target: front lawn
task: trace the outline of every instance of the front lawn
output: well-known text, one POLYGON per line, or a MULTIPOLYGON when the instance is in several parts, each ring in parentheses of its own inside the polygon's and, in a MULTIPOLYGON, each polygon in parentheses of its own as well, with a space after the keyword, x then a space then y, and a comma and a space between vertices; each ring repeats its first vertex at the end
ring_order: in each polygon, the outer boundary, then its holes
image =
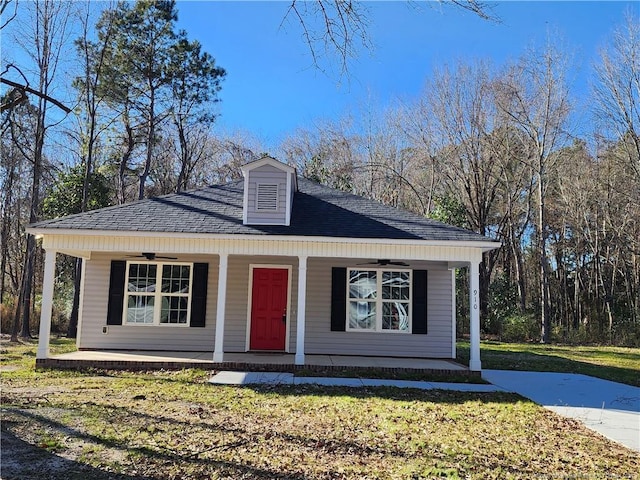
MULTIPOLYGON (((333 388, 313 386, 266 386, 251 388, 214 386, 207 383, 210 372, 195 370, 176 372, 132 372, 95 371, 87 373, 36 371, 22 360, 2 363, 2 478, 57 479, 120 479, 299 478, 303 479, 346 478, 634 478, 640 468, 639 455, 583 427, 580 423, 558 416, 518 396, 504 393, 487 394, 384 388, 333 388)), ((33 346, 3 345, 4 354, 33 358, 33 346)))
MULTIPOLYGON (((578 373, 636 386, 640 386, 640 349, 634 348, 603 346, 586 346, 552 345, 536 343, 508 343, 488 341, 481 341, 481 360, 483 369, 544 371, 555 372, 578 373)), ((458 361, 462 363, 468 364, 469 354, 469 343, 459 341, 457 345, 458 361)))

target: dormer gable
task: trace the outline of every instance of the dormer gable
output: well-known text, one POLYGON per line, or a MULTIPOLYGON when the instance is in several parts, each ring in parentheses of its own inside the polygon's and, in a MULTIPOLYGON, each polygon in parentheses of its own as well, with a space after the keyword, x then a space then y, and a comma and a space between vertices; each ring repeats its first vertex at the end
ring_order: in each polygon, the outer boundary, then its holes
POLYGON ((290 225, 290 220, 294 194, 297 190, 296 169, 269 156, 265 156, 258 160, 241 166, 244 179, 243 221, 244 225, 290 225))

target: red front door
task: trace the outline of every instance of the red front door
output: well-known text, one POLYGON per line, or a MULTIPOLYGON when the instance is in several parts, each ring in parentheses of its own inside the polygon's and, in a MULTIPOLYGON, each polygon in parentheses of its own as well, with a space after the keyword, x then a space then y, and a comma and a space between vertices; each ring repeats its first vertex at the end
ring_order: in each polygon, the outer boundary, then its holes
POLYGON ((287 315, 288 269, 254 268, 253 273, 251 315, 250 350, 268 350, 285 351, 285 340, 287 315))

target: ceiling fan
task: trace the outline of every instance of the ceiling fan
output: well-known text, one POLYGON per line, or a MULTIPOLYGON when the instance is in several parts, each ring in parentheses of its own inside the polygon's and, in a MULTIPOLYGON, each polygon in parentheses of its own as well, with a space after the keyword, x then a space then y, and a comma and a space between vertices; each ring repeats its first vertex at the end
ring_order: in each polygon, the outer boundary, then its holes
POLYGON ((163 259, 167 259, 176 260, 177 258, 178 257, 162 256, 158 256, 153 252, 142 252, 141 255, 129 255, 126 257, 133 258, 145 258, 148 260, 163 259))
POLYGON ((378 259, 377 261, 371 262, 361 263, 357 265, 373 265, 386 266, 390 265, 401 266, 408 266, 410 265, 406 263, 401 261, 392 261, 389 259, 378 259))

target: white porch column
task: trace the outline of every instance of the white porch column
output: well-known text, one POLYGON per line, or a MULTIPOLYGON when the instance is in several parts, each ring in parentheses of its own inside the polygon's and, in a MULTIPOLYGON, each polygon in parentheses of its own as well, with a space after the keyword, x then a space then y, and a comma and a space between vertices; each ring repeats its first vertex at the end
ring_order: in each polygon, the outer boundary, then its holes
POLYGON ((55 275, 56 250, 45 250, 45 259, 43 285, 42 295, 41 314, 39 332, 39 339, 36 359, 46 359, 49 355, 49 348, 52 312, 55 275))
POLYGON ((223 362, 223 356, 225 314, 226 300, 227 277, 228 263, 228 253, 220 253, 218 283, 216 321, 213 361, 217 363, 223 362))
POLYGON ((481 371, 480 348, 480 322, 479 289, 479 261, 471 261, 469 267, 469 292, 470 314, 470 356, 469 367, 471 371, 481 371))
POLYGON ((452 312, 452 349, 451 354, 453 359, 455 360, 457 356, 456 346, 457 342, 457 320, 456 297, 456 268, 451 268, 451 290, 452 306, 451 304, 452 312))
POLYGON ((297 320, 296 351, 294 360, 296 365, 304 365, 305 361, 305 340, 306 318, 306 294, 307 272, 307 256, 299 256, 298 259, 299 264, 298 271, 297 315, 297 320))
POLYGON ((87 258, 82 258, 81 277, 81 281, 79 297, 79 303, 78 320, 76 338, 76 346, 79 350, 80 346, 80 342, 82 331, 83 324, 84 306, 84 296, 86 276, 87 258))

